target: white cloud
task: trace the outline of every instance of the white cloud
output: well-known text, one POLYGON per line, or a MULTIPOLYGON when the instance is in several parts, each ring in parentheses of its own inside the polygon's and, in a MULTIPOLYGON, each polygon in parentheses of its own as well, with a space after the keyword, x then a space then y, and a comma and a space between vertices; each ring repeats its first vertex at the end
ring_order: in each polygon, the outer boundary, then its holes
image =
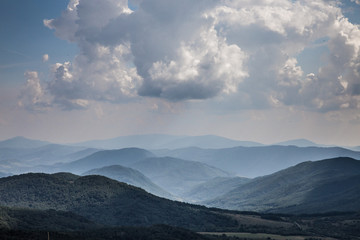
POLYGON ((37 112, 41 112, 47 110, 50 105, 48 100, 46 96, 45 95, 45 91, 40 82, 40 80, 36 71, 27 71, 24 75, 27 80, 25 85, 20 94, 19 98, 18 105, 23 107, 30 111, 37 112))
POLYGON ((291 0, 197 1, 156 0, 136 1, 137 8, 133 13, 128 7, 127 0, 71 0, 66 11, 57 19, 44 20, 45 26, 55 30, 55 34, 61 38, 77 44, 80 50, 79 55, 71 62, 56 64, 52 70, 53 78, 46 83, 44 90, 53 97, 52 101, 65 109, 85 108, 93 101, 104 101, 116 103, 130 101, 140 96, 164 98, 173 101, 192 99, 206 99, 218 96, 231 99, 238 99, 237 105, 260 108, 285 105, 294 106, 319 111, 327 111, 345 108, 359 108, 360 82, 360 29, 342 15, 341 8, 333 2, 319 0, 313 1, 307 0, 289 1, 291 0), (307 75, 297 61, 297 55, 320 39, 328 39, 327 44, 329 52, 324 65, 317 72, 307 75))
POLYGON ((48 54, 44 54, 42 57, 42 61, 45 62, 47 62, 49 59, 49 55, 48 54))

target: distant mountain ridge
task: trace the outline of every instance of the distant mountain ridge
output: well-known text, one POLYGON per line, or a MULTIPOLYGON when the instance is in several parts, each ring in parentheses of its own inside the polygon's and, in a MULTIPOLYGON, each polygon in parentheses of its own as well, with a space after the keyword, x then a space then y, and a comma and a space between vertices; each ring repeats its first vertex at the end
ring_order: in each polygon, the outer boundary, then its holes
POLYGON ((340 157, 350 157, 356 159, 360 159, 360 152, 353 151, 348 149, 337 147, 309 147, 283 146, 276 145, 272 146, 250 147, 239 147, 219 149, 185 148, 181 149, 152 151, 159 156, 169 156, 182 159, 202 162, 240 176, 251 178, 271 174, 278 171, 292 166, 305 161, 314 161, 331 158, 340 157))
POLYGON ((29 139, 24 137, 18 136, 17 137, 11 138, 6 140, 0 141, 0 148, 22 148, 20 149, 34 148, 41 147, 52 143, 44 141, 29 139))
POLYGON ((61 171, 66 171, 78 174, 80 174, 95 168, 100 168, 112 165, 120 165, 125 167, 129 167, 130 165, 134 163, 150 157, 155 157, 154 154, 146 150, 138 148, 123 148, 125 149, 108 150, 104 150, 98 151, 92 154, 78 160, 68 163, 58 165, 54 167, 61 171))
POLYGON ((325 145, 318 144, 314 142, 310 141, 306 139, 294 139, 292 140, 284 141, 273 144, 272 145, 290 146, 305 147, 324 147, 325 145))
POLYGON ((86 156, 100 150, 75 146, 71 146, 55 144, 45 144, 47 145, 38 146, 31 148, 0 148, 0 171, 7 172, 20 173, 30 171, 36 171, 37 168, 33 168, 39 165, 50 165, 56 163, 63 162, 70 162, 86 156))
POLYGON ((217 177, 229 177, 232 175, 227 172, 220 169, 203 163, 169 157, 154 157, 148 158, 132 164, 129 166, 143 173, 155 183, 176 196, 182 196, 182 193, 196 185, 217 177))
POLYGON ((312 162, 305 162, 270 175, 256 178, 246 183, 241 185, 220 197, 203 202, 208 206, 224 208, 236 210, 257 211, 277 212, 288 213, 309 213, 339 211, 360 211, 360 179, 360 161, 354 159, 341 157, 339 158, 329 159, 312 162))
POLYGON ((188 147, 215 148, 222 148, 240 146, 262 146, 263 144, 255 142, 247 141, 240 141, 218 136, 213 135, 193 136, 182 136, 159 134, 150 134, 146 135, 136 135, 122 136, 115 138, 111 139, 99 140, 95 140, 77 143, 72 145, 108 149, 116 149, 134 147, 146 149, 150 150, 157 149, 172 149, 188 147))
MULTIPOLYGON (((110 150, 103 150, 92 154, 84 158, 68 163, 55 165, 51 167, 57 171, 70 172, 77 174, 81 174, 95 168, 105 168, 109 170, 108 166, 119 165, 123 167, 135 169, 148 178, 154 183, 175 196, 181 196, 181 193, 194 186, 194 185, 202 183, 216 177, 230 177, 232 175, 225 171, 207 164, 199 162, 168 157, 157 157, 149 151, 137 148, 124 148, 126 149, 110 150)), ((107 170, 107 174, 100 174, 112 178, 107 170)))

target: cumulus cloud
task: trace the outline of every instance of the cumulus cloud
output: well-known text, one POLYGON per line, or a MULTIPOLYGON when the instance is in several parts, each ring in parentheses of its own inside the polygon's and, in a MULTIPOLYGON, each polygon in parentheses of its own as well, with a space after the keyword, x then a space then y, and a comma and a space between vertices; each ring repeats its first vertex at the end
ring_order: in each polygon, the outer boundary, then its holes
POLYGON ((302 0, 293 1, 285 0, 230 1, 204 0, 193 1, 161 0, 136 1, 136 11, 129 10, 127 0, 70 0, 67 8, 58 19, 44 20, 44 25, 53 30, 58 37, 77 44, 80 50, 78 55, 70 62, 56 64, 51 68, 52 78, 46 82, 43 91, 52 96, 52 103, 69 110, 86 108, 91 101, 105 101, 115 103, 131 101, 140 97, 155 97, 175 101, 194 99, 207 99, 219 96, 225 97, 231 95, 233 99, 239 99, 238 105, 265 107, 286 105, 321 111, 327 111, 345 108, 360 108, 360 31, 358 26, 353 24, 343 16, 341 8, 335 2, 302 0), (305 73, 296 57, 320 39, 326 39, 329 52, 324 65, 316 73, 305 73))
POLYGON ((41 112, 46 110, 49 108, 50 104, 48 100, 44 89, 40 82, 40 80, 36 71, 27 71, 24 75, 27 80, 25 85, 20 94, 19 98, 18 105, 23 107, 30 111, 35 112, 41 112))
POLYGON ((45 62, 47 62, 49 59, 49 55, 48 54, 44 54, 42 57, 42 61, 45 62))

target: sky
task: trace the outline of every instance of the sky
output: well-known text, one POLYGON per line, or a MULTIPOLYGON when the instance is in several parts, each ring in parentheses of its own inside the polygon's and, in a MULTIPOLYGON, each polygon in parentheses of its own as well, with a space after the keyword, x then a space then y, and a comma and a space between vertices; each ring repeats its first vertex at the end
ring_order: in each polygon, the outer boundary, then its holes
POLYGON ((203 135, 212 134, 239 140, 249 140, 269 144, 292 139, 305 138, 319 143, 352 146, 360 146, 360 2, 356 0, 331 1, 317 0, 150 0, 26 0, 1 0, 0 8, 0 140, 19 136, 61 143, 77 142, 93 139, 103 139, 126 135, 159 133, 181 135, 203 135))

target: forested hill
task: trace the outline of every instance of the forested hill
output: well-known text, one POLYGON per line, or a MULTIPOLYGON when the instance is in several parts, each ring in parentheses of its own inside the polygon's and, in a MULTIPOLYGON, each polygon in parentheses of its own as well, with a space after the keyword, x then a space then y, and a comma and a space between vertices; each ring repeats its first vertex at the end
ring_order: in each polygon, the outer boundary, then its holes
POLYGON ((168 224, 168 225, 185 227, 189 229, 204 230, 216 227, 224 229, 236 226, 236 221, 222 213, 220 210, 216 211, 204 207, 177 202, 157 197, 148 193, 141 189, 101 176, 94 175, 81 177, 71 174, 65 173, 51 174, 39 174, 29 173, 0 179, 0 205, 2 206, 38 209, 50 209, 70 211, 75 213, 95 222, 111 226, 146 226, 156 224, 168 224))

